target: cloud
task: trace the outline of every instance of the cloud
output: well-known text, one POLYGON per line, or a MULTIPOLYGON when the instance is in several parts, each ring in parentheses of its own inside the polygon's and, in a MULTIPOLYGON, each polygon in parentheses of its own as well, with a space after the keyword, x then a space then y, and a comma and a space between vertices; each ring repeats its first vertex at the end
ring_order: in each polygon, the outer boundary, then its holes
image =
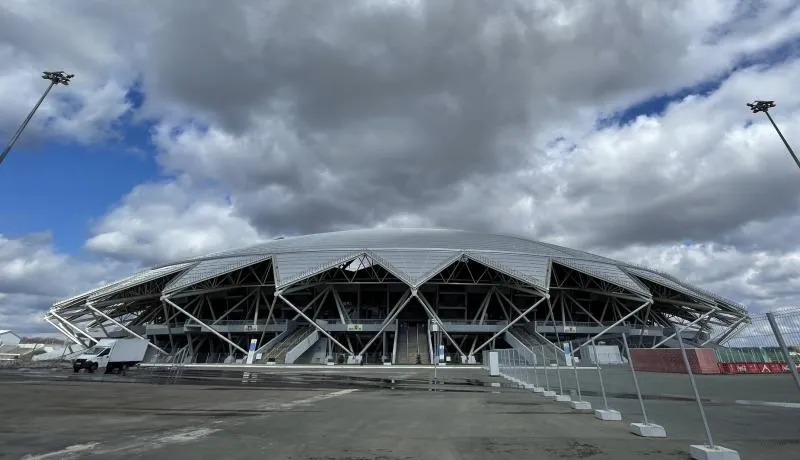
POLYGON ((112 11, 96 1, 32 2, 13 0, 4 3, 4 13, 0 19, 0 60, 15 63, 0 71, 0 91, 4 96, 4 103, 0 110, 0 132, 5 137, 11 136, 50 83, 40 78, 41 72, 47 70, 61 70, 77 74, 69 86, 57 86, 52 89, 45 102, 41 105, 18 145, 41 145, 53 139, 65 138, 86 143, 97 141, 114 134, 113 124, 133 108, 127 98, 128 89, 138 76, 132 69, 135 48, 126 36, 134 20, 142 15, 126 14, 124 5, 112 11), (113 14, 113 21, 103 16, 113 14))
POLYGON ((32 332, 51 331, 51 327, 42 324, 39 317, 55 300, 110 282, 128 273, 135 268, 137 264, 124 264, 107 259, 82 260, 59 253, 52 245, 52 235, 45 233, 13 239, 0 234, 0 329, 12 329, 23 333, 32 332))
MULTIPOLYGON (((800 68, 791 44, 799 40, 800 7, 788 0, 747 4, 723 0, 703 2, 468 1, 240 2, 233 6, 210 0, 159 2, 142 9, 138 4, 64 0, 40 3, 13 1, 0 22, 0 56, 16 68, 0 72, 0 90, 10 98, 0 109, 0 132, 12 131, 42 89, 38 71, 54 66, 78 73, 74 85, 54 92, 26 137, 47 141, 45 131, 91 143, 116 134, 122 121, 143 120, 153 123, 152 140, 162 175, 111 201, 109 213, 94 220, 85 252, 136 264, 151 264, 248 244, 271 236, 371 226, 439 226, 514 233, 625 258, 641 259, 761 309, 797 300, 793 293, 798 226, 796 173, 768 123, 746 111, 744 103, 755 98, 778 99, 775 116, 790 138, 800 127, 800 102, 792 83, 800 68), (127 95, 134 84, 145 100, 134 107, 127 95), (647 113, 631 120, 619 116, 633 107, 647 113), (674 99, 672 94, 689 94, 661 108, 653 100, 674 99)), ((28 276, 11 281, 22 295, 38 288, 28 276)), ((81 262, 52 251, 52 256, 81 267, 81 262)))
POLYGON ((146 184, 136 187, 118 206, 95 225, 94 234, 86 243, 86 250, 110 256, 120 260, 137 261, 150 265, 176 260, 255 243, 262 240, 259 233, 243 218, 236 214, 235 205, 209 190, 194 190, 188 181, 146 184))

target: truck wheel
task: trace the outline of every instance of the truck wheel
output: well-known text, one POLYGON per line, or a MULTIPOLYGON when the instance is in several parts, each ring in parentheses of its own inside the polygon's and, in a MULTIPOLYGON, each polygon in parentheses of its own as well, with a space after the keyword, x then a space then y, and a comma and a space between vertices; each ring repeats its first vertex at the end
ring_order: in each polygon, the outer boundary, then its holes
POLYGON ((96 363, 92 363, 88 369, 89 373, 94 373, 98 368, 98 364, 96 363))
POLYGON ((113 365, 109 364, 105 367, 105 369, 104 373, 107 374, 115 373, 114 372, 115 368, 113 365))
POLYGON ((73 367, 73 371, 74 373, 78 373, 80 372, 80 368, 78 367, 73 367))
POLYGON ((128 364, 123 364, 120 369, 120 373, 124 376, 126 376, 129 366, 128 364))

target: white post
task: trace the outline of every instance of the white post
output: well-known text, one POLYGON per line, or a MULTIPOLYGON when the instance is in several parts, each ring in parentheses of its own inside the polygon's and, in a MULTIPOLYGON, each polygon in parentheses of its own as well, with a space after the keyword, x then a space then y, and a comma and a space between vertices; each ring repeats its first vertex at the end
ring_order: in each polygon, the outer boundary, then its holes
POLYGON ((638 399, 642 410, 643 419, 643 423, 632 423, 630 427, 632 433, 645 437, 666 437, 666 432, 662 426, 650 423, 647 417, 646 411, 633 362, 632 357, 628 343, 626 333, 622 333, 622 337, 627 355, 632 374, 632 376, 638 399))

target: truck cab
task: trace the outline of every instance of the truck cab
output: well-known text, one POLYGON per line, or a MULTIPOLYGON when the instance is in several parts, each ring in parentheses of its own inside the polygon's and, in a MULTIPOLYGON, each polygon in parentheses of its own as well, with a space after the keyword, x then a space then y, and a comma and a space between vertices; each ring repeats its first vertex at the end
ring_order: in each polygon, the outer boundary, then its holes
POLYGON ((98 344, 86 350, 73 361, 73 370, 76 374, 82 369, 86 369, 90 374, 102 367, 103 368, 107 367, 111 350, 111 346, 102 345, 98 344))
POLYGON ((86 369, 89 373, 93 373, 99 369, 104 369, 105 373, 109 373, 118 370, 124 373, 128 368, 141 362, 144 358, 145 353, 149 344, 147 340, 131 338, 125 339, 101 339, 93 346, 85 351, 73 361, 73 370, 76 374, 82 369, 86 369))

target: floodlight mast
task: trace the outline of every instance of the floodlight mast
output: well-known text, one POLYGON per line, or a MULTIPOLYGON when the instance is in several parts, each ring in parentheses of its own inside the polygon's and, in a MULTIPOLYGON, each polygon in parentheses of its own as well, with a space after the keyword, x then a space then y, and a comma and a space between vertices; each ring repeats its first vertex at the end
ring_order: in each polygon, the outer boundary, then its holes
POLYGON ((50 81, 50 84, 13 136, 4 150, 0 154, 0 164, 1 164, 20 137, 37 110, 44 100, 54 85, 61 84, 67 86, 72 78, 74 77, 74 74, 67 74, 63 71, 46 71, 42 73, 42 78, 50 81))
POLYGON ((778 127, 769 113, 769 109, 775 107, 776 105, 774 101, 757 100, 752 103, 745 104, 750 108, 753 113, 763 112, 767 117, 773 126, 782 141, 797 165, 800 169, 800 161, 778 127))

